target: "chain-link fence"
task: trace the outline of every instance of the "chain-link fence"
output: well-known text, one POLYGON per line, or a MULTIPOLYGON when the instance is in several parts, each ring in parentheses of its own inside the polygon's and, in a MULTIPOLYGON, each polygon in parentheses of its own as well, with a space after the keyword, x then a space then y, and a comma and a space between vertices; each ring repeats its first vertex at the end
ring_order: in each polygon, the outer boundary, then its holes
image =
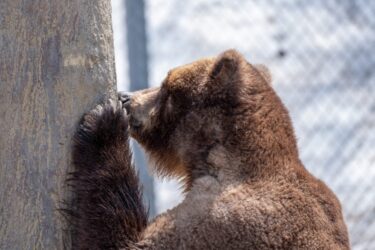
MULTIPOLYGON (((146 11, 150 83, 156 85, 160 83, 170 68, 196 60, 201 57, 215 55, 228 48, 235 48, 244 54, 251 63, 262 63, 268 66, 272 73, 274 86, 291 113, 299 144, 301 158, 305 165, 312 173, 325 181, 334 191, 341 201, 350 233, 351 243, 354 249, 375 249, 375 5, 375 1, 355 0, 326 0, 304 1, 292 0, 270 1, 258 0, 248 1, 242 0, 220 1, 211 0, 179 1, 147 0, 146 11)), ((171 184, 163 184, 159 182, 156 195, 159 211, 174 205, 169 198, 176 199, 176 195, 169 192, 171 184)))

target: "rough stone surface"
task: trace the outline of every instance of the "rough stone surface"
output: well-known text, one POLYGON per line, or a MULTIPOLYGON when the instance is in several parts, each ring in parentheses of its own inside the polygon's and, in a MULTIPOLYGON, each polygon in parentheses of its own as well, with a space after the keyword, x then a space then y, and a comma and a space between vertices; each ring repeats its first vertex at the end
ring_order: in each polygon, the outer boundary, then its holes
POLYGON ((109 0, 94 1, 84 0, 0 0, 0 249, 59 249, 70 247, 63 244, 70 241, 64 237, 61 215, 58 210, 61 201, 69 195, 64 181, 70 165, 70 150, 71 136, 79 117, 105 96, 113 95, 115 91, 115 79, 111 21, 111 8, 109 0))

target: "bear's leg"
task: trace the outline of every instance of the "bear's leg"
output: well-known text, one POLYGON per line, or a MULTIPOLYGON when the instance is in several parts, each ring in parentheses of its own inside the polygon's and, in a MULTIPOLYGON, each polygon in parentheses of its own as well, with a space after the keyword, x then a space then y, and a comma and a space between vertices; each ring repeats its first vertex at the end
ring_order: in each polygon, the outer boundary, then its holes
POLYGON ((128 122, 125 111, 120 102, 111 101, 103 105, 99 105, 93 110, 84 115, 73 138, 73 149, 72 154, 74 170, 69 181, 73 189, 73 199, 72 206, 69 210, 72 233, 73 249, 115 249, 127 247, 138 241, 139 235, 147 225, 147 213, 142 202, 142 196, 137 175, 131 163, 131 154, 128 139, 128 122))

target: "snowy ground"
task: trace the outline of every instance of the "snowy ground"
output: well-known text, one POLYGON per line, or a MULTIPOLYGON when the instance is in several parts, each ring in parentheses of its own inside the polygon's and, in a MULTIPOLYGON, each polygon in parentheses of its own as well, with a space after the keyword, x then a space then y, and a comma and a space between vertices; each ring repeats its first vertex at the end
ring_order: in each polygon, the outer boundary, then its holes
MULTIPOLYGON (((267 64, 273 74, 274 86, 289 109, 294 123, 302 159, 308 169, 326 182, 337 194, 342 202, 354 249, 375 249, 375 77, 374 73, 375 63, 375 3, 360 1, 293 1, 289 0, 275 1, 231 1, 207 0, 185 1, 147 0, 146 5, 147 30, 149 57, 150 85, 159 85, 168 70, 176 66, 190 62, 202 57, 215 55, 228 48, 235 48, 244 54, 250 62, 267 64)), ((117 74, 120 89, 125 89, 128 82, 127 70, 124 9, 121 0, 112 0, 113 6, 117 74)), ((178 203, 181 199, 176 183, 158 180, 155 187, 157 198, 157 210, 162 212, 178 203)))

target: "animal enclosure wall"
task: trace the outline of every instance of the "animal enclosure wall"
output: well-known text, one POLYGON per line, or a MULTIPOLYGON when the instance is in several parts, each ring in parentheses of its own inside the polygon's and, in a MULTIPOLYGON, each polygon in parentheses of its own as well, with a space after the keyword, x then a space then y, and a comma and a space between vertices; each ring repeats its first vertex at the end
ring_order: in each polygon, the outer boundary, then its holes
MULTIPOLYGON (((273 74, 273 85, 290 111, 298 139, 301 159, 309 170, 328 184, 338 196, 342 203, 346 220, 349 228, 353 249, 375 249, 375 73, 375 1, 326 1, 322 0, 310 1, 287 0, 281 1, 245 1, 237 0, 229 1, 217 0, 178 1, 148 0, 146 4, 146 24, 149 60, 149 84, 159 85, 170 68, 196 60, 201 57, 216 55, 227 48, 236 48, 245 55, 250 62, 267 64, 273 74)), ((178 184, 158 181, 156 185, 156 206, 159 212, 175 205, 182 198, 176 192, 178 184)), ((116 52, 116 61, 121 63, 121 72, 117 71, 120 88, 125 89, 127 82, 126 65, 132 63, 121 59, 121 55, 116 52)), ((115 25, 115 47, 117 52, 126 47, 126 42, 121 43, 121 35, 127 33, 123 26, 115 25)), ((121 15, 120 0, 112 0, 114 7, 114 23, 119 21, 115 18, 121 15)))

